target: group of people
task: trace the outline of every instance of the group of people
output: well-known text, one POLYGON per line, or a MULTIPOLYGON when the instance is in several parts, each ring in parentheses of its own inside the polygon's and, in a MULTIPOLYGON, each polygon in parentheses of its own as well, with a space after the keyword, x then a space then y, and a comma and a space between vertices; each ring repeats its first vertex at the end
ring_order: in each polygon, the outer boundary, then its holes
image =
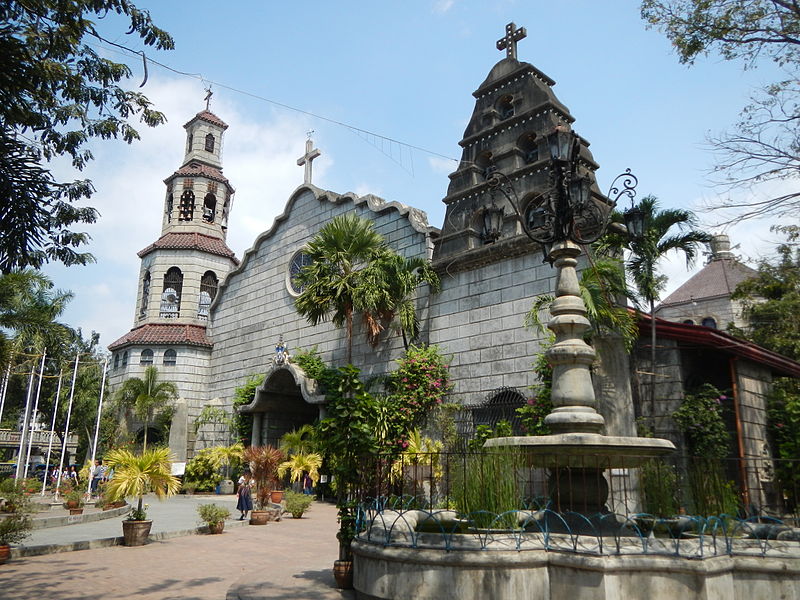
POLYGON ((49 475, 52 486, 55 487, 58 485, 60 475, 62 483, 68 481, 75 485, 79 484, 80 478, 75 466, 74 465, 69 467, 65 466, 62 472, 57 465, 53 467, 49 475))
MULTIPOLYGON (((247 513, 253 510, 252 489, 254 485, 254 481, 251 472, 246 469, 238 481, 238 487, 237 494, 238 498, 236 507, 241 513, 239 520, 243 520, 247 518, 247 513)), ((308 473, 304 473, 303 480, 303 493, 309 495, 313 493, 313 481, 308 473)))

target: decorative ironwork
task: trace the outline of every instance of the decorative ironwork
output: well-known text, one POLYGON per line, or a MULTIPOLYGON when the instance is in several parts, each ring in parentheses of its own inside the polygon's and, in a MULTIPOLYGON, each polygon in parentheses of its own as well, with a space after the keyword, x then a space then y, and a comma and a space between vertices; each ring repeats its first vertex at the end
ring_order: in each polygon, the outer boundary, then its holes
POLYGON ((636 194, 636 188, 638 184, 638 178, 632 173, 629 167, 624 172, 618 175, 612 182, 608 192, 607 197, 616 205, 621 197, 628 197, 632 205, 636 194))

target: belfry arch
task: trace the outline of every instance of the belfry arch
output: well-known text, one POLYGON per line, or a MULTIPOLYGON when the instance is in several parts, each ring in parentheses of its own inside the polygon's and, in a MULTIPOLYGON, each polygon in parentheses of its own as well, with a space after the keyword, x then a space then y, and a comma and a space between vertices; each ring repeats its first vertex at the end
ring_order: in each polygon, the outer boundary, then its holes
POLYGON ((273 366, 267 374, 263 383, 257 388, 253 402, 240 408, 240 412, 253 415, 253 425, 251 433, 251 445, 268 445, 277 446, 282 435, 305 424, 311 424, 319 418, 324 418, 324 408, 325 396, 320 393, 316 380, 308 378, 299 366, 289 363, 278 366, 273 366))

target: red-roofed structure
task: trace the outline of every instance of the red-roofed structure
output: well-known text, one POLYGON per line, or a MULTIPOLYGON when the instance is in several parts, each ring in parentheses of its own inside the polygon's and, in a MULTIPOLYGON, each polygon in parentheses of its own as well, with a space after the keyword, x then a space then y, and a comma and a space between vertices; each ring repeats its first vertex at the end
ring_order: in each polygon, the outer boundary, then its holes
POLYGON ((222 128, 224 131, 229 126, 216 115, 208 110, 204 110, 199 112, 189 121, 183 126, 186 127, 196 119, 200 119, 222 128))
POLYGON ((236 264, 240 264, 232 250, 219 238, 195 232, 171 232, 163 235, 156 241, 137 253, 140 258, 144 257, 148 254, 157 249, 190 249, 197 250, 224 257, 230 258, 236 264))
POLYGON ((132 330, 108 346, 109 350, 113 352, 131 345, 170 345, 179 344, 209 348, 213 348, 213 343, 206 335, 206 327, 201 325, 179 324, 148 323, 132 330))

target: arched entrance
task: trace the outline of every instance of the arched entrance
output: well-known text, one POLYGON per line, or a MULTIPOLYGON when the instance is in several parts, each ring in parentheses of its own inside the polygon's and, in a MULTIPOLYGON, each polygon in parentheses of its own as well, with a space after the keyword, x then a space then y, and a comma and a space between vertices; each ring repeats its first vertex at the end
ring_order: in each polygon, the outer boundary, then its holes
POLYGON ((325 397, 319 393, 316 381, 307 377, 302 369, 291 363, 273 367, 262 384, 256 391, 254 401, 239 410, 253 415, 253 427, 251 437, 251 445, 268 445, 277 446, 282 435, 305 424, 313 423, 322 414, 325 397))

